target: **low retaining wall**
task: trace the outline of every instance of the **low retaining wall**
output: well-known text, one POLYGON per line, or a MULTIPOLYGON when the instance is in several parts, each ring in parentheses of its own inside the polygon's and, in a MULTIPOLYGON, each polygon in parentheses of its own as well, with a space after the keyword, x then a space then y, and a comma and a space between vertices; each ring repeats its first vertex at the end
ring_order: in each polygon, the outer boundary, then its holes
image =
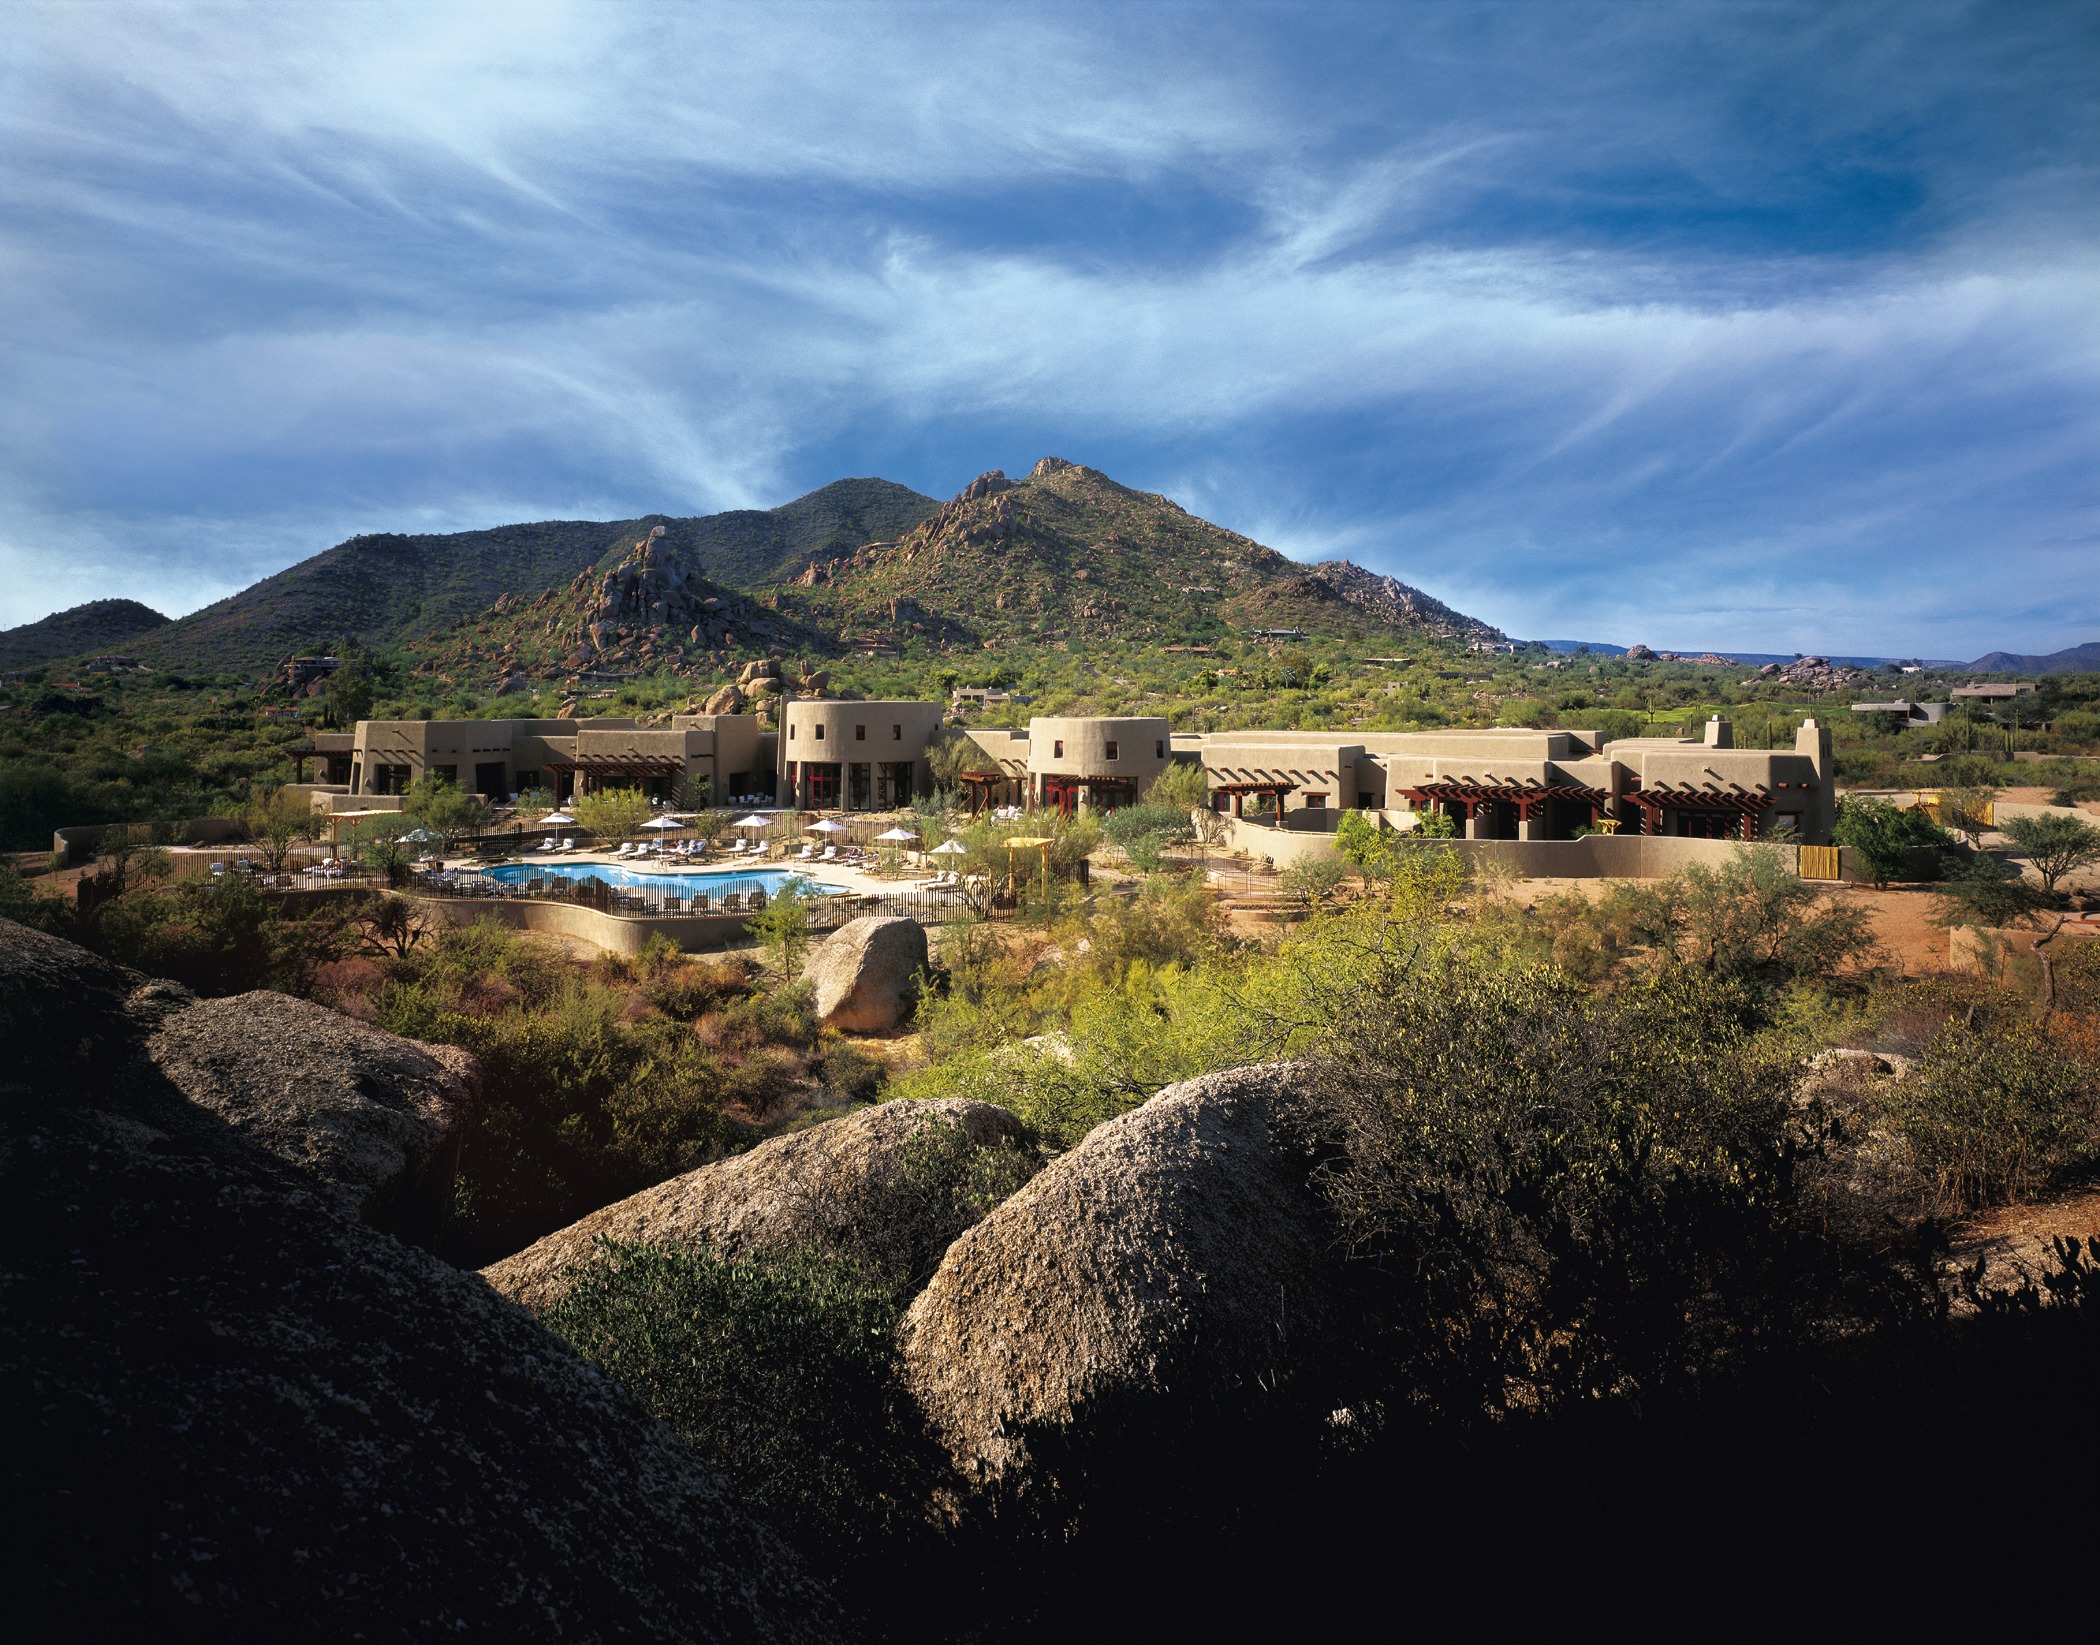
POLYGON ((123 825, 114 823, 70 826, 53 831, 53 868, 64 869, 88 860, 104 831, 127 825, 140 837, 158 845, 211 845, 246 840, 249 832, 243 823, 222 816, 180 821, 123 825))
POLYGON ((486 917, 512 928, 532 933, 581 939, 613 954, 637 955, 654 935, 662 934, 688 951, 725 946, 745 936, 749 916, 734 914, 636 916, 605 912, 582 904, 524 898, 505 899, 418 897, 417 906, 427 914, 453 925, 466 926, 486 917))
MULTIPOLYGON (((1563 841, 1474 840, 1456 839, 1441 842, 1477 861, 1499 861, 1526 878, 1663 878, 1694 864, 1717 866, 1727 863, 1743 842, 1662 836, 1596 835, 1563 841)), ((1272 862, 1279 871, 1308 858, 1337 859, 1333 833, 1274 828, 1239 818, 1227 820, 1226 847, 1272 862)), ((1798 867, 1798 851, 1794 846, 1765 844, 1762 849, 1785 851, 1789 868, 1798 867)))

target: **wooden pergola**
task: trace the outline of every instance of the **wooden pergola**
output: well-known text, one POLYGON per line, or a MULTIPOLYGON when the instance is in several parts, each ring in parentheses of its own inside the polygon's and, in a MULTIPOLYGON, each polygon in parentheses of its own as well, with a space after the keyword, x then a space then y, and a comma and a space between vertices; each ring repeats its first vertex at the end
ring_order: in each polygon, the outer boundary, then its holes
POLYGON ((1771 794, 1733 787, 1727 788, 1686 786, 1682 788, 1637 789, 1625 797, 1642 810, 1645 834, 1660 834, 1663 810, 1667 807, 1729 816, 1738 825, 1741 839, 1750 840, 1757 838, 1759 817, 1774 804, 1771 794))
POLYGON ((568 757, 550 757, 543 762, 543 768, 550 772, 571 774, 578 793, 605 785, 606 779, 623 778, 679 777, 685 773, 685 761, 679 757, 636 754, 581 754, 568 757))
POLYGON ((1297 790, 1300 785, 1290 780, 1277 779, 1271 780, 1225 782, 1212 784, 1211 793, 1229 795, 1233 802, 1232 814, 1236 817, 1244 815, 1244 801, 1249 795, 1274 797, 1280 815, 1283 800, 1288 794, 1297 790))
POLYGON ((967 792, 970 814, 974 816, 993 805, 1000 796, 999 791, 1012 785, 1017 780, 1006 773, 964 772, 959 774, 957 780, 967 792))
POLYGON ((1434 781, 1398 790, 1418 810, 1433 802, 1462 806, 1468 823, 1473 821, 1478 805, 1490 803, 1514 805, 1520 825, 1530 822, 1538 808, 1558 799, 1589 806, 1593 822, 1599 820, 1610 805, 1610 795, 1601 790, 1574 784, 1434 781))

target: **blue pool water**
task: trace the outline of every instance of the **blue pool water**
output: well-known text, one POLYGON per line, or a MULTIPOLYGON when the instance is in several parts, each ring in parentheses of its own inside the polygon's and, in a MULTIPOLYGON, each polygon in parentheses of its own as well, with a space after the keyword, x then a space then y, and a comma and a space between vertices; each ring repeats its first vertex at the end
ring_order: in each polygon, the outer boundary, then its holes
MULTIPOLYGON (((743 895, 761 889, 773 896, 790 878, 809 878, 789 869, 723 869, 695 872, 647 872, 624 866, 579 862, 502 864, 486 870, 489 877, 514 886, 534 879, 599 880, 614 886, 655 890, 663 894, 686 897, 702 892, 716 898, 732 893, 743 895)), ((844 894, 844 888, 810 881, 815 891, 825 894, 844 894)))

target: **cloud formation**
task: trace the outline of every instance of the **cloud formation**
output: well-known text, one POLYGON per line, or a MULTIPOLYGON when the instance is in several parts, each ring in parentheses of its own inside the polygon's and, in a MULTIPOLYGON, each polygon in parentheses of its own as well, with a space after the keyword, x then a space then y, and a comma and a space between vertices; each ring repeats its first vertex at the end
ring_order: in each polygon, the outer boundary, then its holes
POLYGON ((1956 655, 2072 644, 2100 623, 2100 535, 2091 480, 2100 438, 2100 281, 2095 278, 2100 26, 2079 6, 1127 8, 59 7, 23 9, 0 79, 0 623, 107 594, 189 609, 354 532, 771 504, 846 473, 880 473, 944 496, 977 471, 1058 451, 1308 558, 1344 552, 1526 636, 1956 655))

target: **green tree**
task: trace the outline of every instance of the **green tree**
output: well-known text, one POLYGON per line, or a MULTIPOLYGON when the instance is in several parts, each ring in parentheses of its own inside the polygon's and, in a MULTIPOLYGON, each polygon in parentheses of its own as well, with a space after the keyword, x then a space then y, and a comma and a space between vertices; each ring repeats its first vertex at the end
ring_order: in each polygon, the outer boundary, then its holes
POLYGON ((2074 870, 2100 859, 2100 831, 2079 817, 2053 813, 2034 816, 2017 816, 2004 819, 1998 826, 2042 876, 2044 892, 2054 896, 2059 881, 2074 870))
POLYGON ((242 817, 270 873, 282 873, 295 845, 318 838, 323 826, 320 814, 315 812, 307 797, 285 786, 269 792, 256 791, 242 817))
POLYGON ((1851 849, 1870 880, 1878 888, 1886 887, 1890 881, 1911 872, 1911 853, 1918 848, 1950 849, 1954 841, 1921 810, 1900 808, 1882 799, 1847 799, 1840 803, 1833 838, 1838 845, 1851 849))
POLYGON ((460 837, 479 828, 485 816, 485 809, 479 797, 468 793, 446 777, 427 773, 410 787, 403 799, 403 812, 424 828, 438 835, 448 853, 460 837))
POLYGON ((579 826, 602 840, 620 843, 636 838, 652 814, 649 801, 639 788, 599 788, 578 797, 571 808, 579 826))
POLYGON ((412 855, 408 847, 390 834, 381 834, 369 839, 359 851, 359 859, 364 865, 384 875, 390 887, 406 885, 410 875, 412 855))
POLYGON ((811 881, 798 876, 788 879, 769 900, 765 908, 747 923, 747 928, 760 940, 779 976, 792 981, 799 972, 802 958, 809 946, 813 888, 811 881))
POLYGON ((1209 777, 1202 764, 1190 761, 1175 761, 1145 791, 1144 800, 1147 805, 1170 808, 1184 814, 1209 805, 1209 777))
POLYGON ((323 693, 324 720, 331 728, 348 730, 359 721, 370 718, 375 698, 375 684, 361 661, 346 656, 340 666, 328 676, 323 693))

